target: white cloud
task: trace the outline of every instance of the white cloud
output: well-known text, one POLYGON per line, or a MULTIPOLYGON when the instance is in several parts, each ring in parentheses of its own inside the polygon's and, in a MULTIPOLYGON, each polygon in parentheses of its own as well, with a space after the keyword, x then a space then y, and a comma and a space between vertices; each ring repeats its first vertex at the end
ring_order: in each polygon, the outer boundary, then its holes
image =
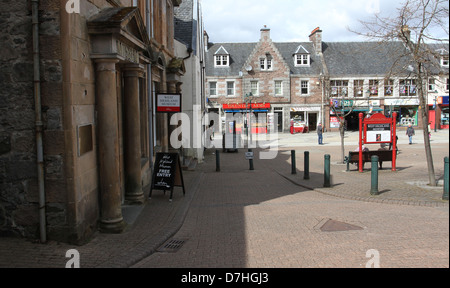
POLYGON ((213 0, 202 0, 202 5, 205 28, 212 42, 257 42, 260 37, 260 29, 267 25, 271 30, 272 40, 276 42, 307 41, 311 31, 319 26, 323 31, 324 41, 336 42, 341 41, 363 41, 355 34, 348 31, 347 26, 357 30, 359 24, 358 20, 366 20, 377 12, 384 12, 392 10, 401 3, 401 1, 389 0, 318 0, 314 1, 298 0, 280 0, 276 1, 270 0, 225 0, 221 1, 213 0))

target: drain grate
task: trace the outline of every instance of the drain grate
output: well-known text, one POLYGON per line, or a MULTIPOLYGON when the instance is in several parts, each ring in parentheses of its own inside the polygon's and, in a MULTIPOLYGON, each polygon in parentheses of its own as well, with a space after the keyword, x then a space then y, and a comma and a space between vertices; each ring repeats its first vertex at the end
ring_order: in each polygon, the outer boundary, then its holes
POLYGON ((159 252, 174 253, 178 251, 184 244, 187 241, 185 240, 181 240, 174 239, 170 240, 164 244, 158 249, 156 250, 159 252))
POLYGON ((342 222, 330 219, 329 220, 324 223, 324 224, 320 229, 321 231, 326 232, 336 232, 345 231, 360 230, 364 230, 363 228, 358 226, 342 222))

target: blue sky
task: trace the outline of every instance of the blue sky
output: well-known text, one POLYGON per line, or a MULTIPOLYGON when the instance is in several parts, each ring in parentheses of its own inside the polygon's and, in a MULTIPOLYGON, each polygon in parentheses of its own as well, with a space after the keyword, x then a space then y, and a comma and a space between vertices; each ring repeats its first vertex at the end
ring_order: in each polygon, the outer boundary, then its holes
POLYGON ((385 14, 396 12, 396 8, 404 1, 396 0, 307 0, 225 0, 201 0, 205 28, 212 42, 258 42, 260 35, 260 29, 267 25, 271 30, 271 37, 274 42, 309 41, 308 36, 316 27, 320 27, 323 32, 323 40, 330 42, 353 41, 363 41, 368 39, 362 38, 353 33, 348 31, 347 26, 358 31, 359 24, 358 20, 365 20, 377 13, 385 14))

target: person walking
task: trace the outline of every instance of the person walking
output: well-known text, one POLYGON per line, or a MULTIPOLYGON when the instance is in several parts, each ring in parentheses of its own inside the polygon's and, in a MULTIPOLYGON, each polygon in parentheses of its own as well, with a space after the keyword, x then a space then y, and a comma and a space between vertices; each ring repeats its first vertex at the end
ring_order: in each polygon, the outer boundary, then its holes
POLYGON ((319 145, 323 145, 323 128, 322 123, 319 123, 317 130, 318 137, 318 141, 319 145))
POLYGON ((415 136, 415 131, 413 127, 412 128, 412 124, 409 124, 407 129, 406 134, 409 138, 409 145, 412 145, 413 139, 414 134, 415 136))

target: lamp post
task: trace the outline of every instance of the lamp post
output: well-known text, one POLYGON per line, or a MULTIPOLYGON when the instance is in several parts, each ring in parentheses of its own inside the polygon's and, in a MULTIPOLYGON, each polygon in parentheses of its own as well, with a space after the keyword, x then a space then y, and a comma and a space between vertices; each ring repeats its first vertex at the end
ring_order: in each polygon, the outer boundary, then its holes
POLYGON ((250 93, 246 94, 245 93, 244 102, 246 103, 247 117, 247 139, 249 139, 249 140, 248 144, 250 148, 250 143, 252 142, 251 123, 252 105, 253 95, 251 91, 250 93), (248 105, 250 105, 250 115, 248 112, 248 105), (249 136, 250 133, 250 138, 249 136))

